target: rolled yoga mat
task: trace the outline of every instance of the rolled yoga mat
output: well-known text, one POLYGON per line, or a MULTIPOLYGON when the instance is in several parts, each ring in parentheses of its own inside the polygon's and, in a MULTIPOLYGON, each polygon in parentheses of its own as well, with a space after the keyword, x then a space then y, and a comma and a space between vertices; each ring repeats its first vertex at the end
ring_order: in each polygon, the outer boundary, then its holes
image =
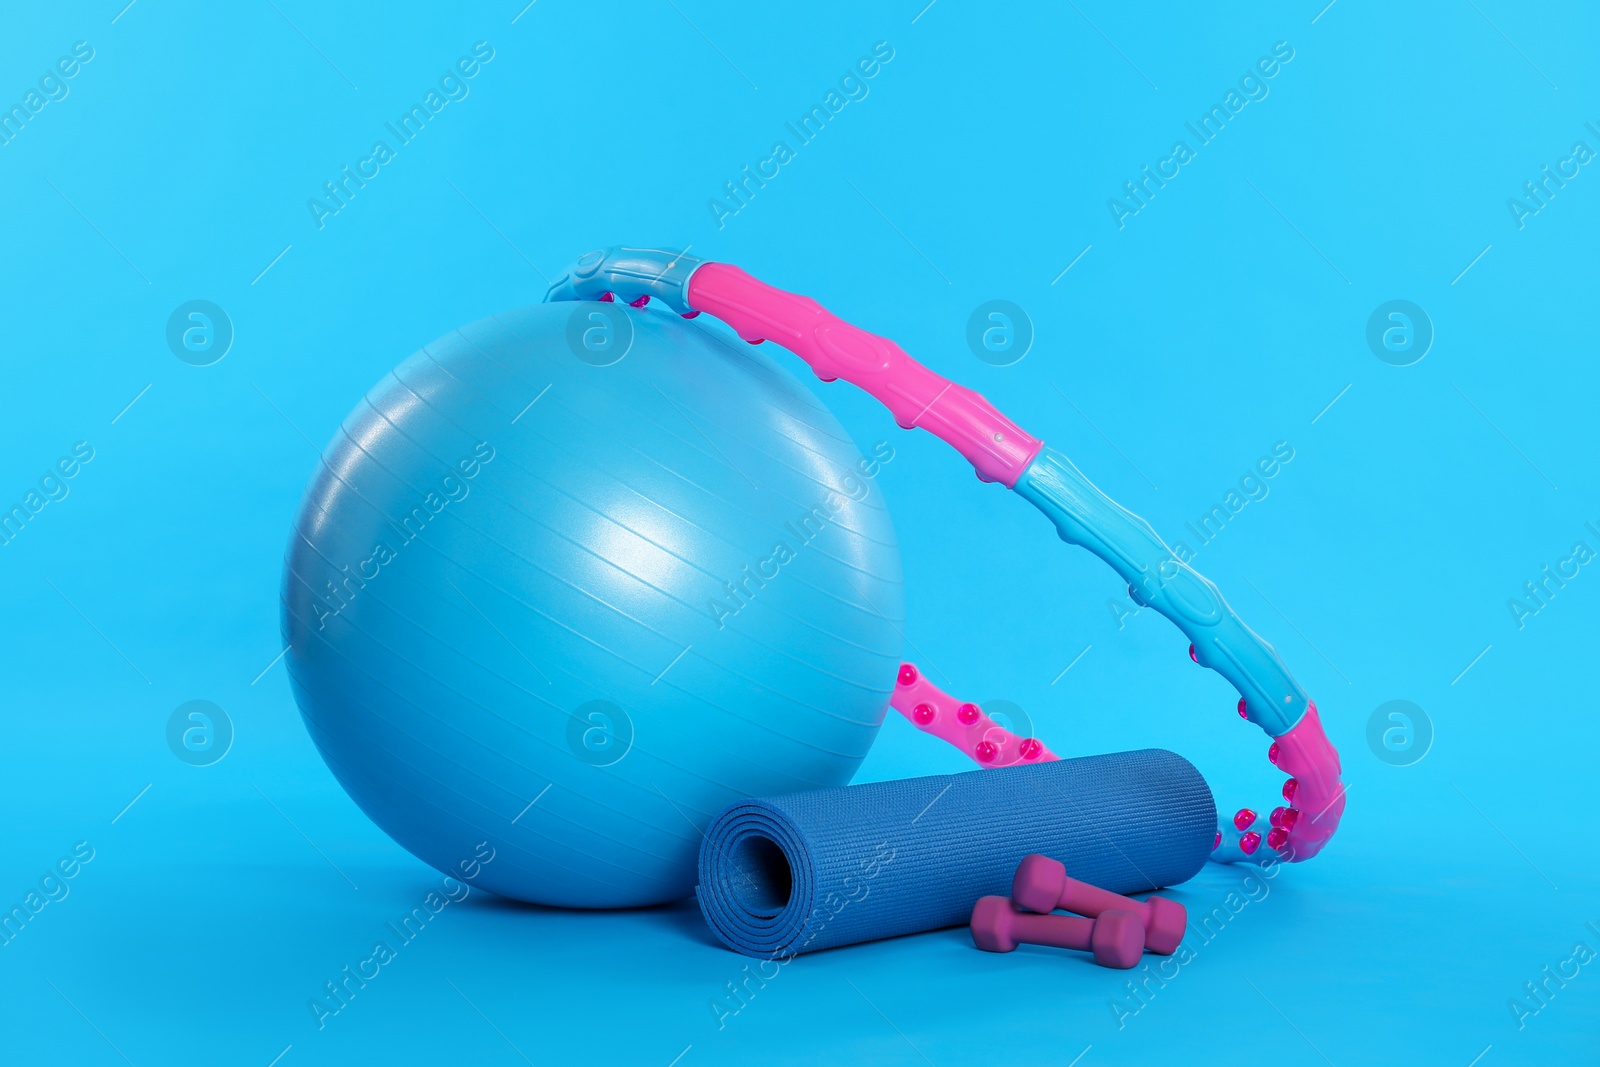
POLYGON ((698 902, 712 930, 728 947, 750 956, 770 958, 965 924, 978 897, 1009 894, 1015 869, 1024 856, 1037 852, 1061 861, 1073 877, 1124 895, 1181 883, 1199 871, 1212 849, 1217 822, 1213 794, 1193 764, 1170 751, 1151 749, 1034 764, 833 788, 744 801, 725 809, 707 829, 699 857, 698 902))

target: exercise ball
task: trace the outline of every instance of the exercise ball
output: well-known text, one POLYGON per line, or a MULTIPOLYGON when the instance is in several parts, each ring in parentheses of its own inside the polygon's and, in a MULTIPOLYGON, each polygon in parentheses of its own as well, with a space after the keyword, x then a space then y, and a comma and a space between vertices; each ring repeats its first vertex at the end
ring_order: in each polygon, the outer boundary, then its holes
POLYGON ((902 649, 903 589, 899 550, 876 478, 894 453, 883 443, 862 454, 835 418, 794 376, 761 351, 667 312, 590 302, 540 304, 473 323, 430 344, 383 378, 342 424, 309 482, 287 553, 281 600, 288 675, 307 730, 334 776, 357 805, 400 846, 439 870, 510 898, 563 907, 626 907, 667 902, 692 892, 702 830, 723 807, 745 797, 840 785, 850 780, 881 727, 902 649))

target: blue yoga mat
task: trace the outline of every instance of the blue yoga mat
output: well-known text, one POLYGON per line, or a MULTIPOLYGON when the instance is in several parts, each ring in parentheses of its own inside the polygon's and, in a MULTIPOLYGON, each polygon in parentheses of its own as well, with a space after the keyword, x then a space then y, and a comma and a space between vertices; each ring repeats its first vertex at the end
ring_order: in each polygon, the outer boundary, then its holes
POLYGON ((1217 825, 1214 799, 1204 779, 1188 760, 1166 750, 1150 749, 1031 765, 849 786, 743 801, 724 810, 707 829, 699 860, 698 902, 713 932, 732 949, 755 957, 778 957, 967 923, 975 900, 986 894, 1008 895, 1016 866, 1027 853, 1042 853, 1063 862, 1072 876, 1113 891, 1128 894, 1180 883, 1196 874, 1210 854, 1217 825))

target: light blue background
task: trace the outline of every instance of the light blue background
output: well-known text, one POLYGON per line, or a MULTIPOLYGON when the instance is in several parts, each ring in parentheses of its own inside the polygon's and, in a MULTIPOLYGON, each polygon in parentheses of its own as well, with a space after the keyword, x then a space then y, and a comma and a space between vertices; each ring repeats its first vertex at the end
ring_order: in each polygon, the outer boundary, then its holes
MULTIPOLYGON (((1600 933, 1594 820, 1594 642, 1600 581, 1585 569, 1520 630, 1506 602, 1600 522, 1593 428, 1599 176, 1589 165, 1519 230, 1505 202, 1600 124, 1595 14, 1577 3, 1246 4, 1219 11, 945 1, 803 7, 787 13, 710 0, 403 5, 116 0, 11 7, 0 40, 0 102, 15 102, 80 39, 96 55, 0 154, 3 203, 0 497, 8 507, 80 439, 96 457, 0 554, 5 699, 1 896, 8 909, 78 840, 96 856, 0 954, 8 1059, 88 1064, 551 1063, 1236 1063, 1581 1063, 1600 1056, 1600 962, 1587 965, 1519 1030, 1508 1001, 1600 933), (449 908, 321 1032, 306 1002, 439 881, 372 826, 339 790, 303 731, 279 662, 277 582, 290 522, 319 448, 362 392, 408 353, 460 324, 531 301, 577 253, 614 243, 683 247, 812 296, 992 399, 1173 540, 1280 440, 1296 457, 1195 561, 1280 651, 1321 707, 1351 790, 1343 831, 1319 859, 1284 871, 1120 1031, 1111 1004, 1127 976, 1054 951, 985 956, 958 929, 800 958, 719 1029, 709 1005, 745 962, 713 943, 693 907, 576 915, 474 896, 449 908), (319 232, 305 203, 480 39, 496 50, 469 90, 319 232), (706 203, 881 40, 896 51, 869 87, 721 230, 706 203), (1295 55, 1228 128, 1119 231, 1105 204, 1281 40, 1295 55), (205 369, 179 362, 162 337, 170 311, 192 297, 224 306, 237 332, 230 354, 205 369), (966 349, 967 315, 993 297, 1024 306, 1038 334, 1026 359, 997 369, 966 349), (191 698, 224 706, 238 735, 223 761, 197 770, 167 750, 166 717, 191 698), (1398 369, 1367 349, 1367 315, 1396 297, 1425 307, 1438 335, 1424 360, 1398 369), (1396 769, 1366 747, 1367 716, 1393 698, 1425 708, 1437 737, 1423 761, 1396 769)), ((871 400, 841 385, 817 388, 864 447, 887 438, 899 452, 878 480, 895 513, 908 576, 908 653, 961 697, 1015 701, 1062 753, 1168 746, 1198 763, 1225 807, 1269 808, 1278 778, 1221 679, 1188 663, 1180 636, 1150 611, 1117 626, 1115 576, 927 435, 901 433, 871 400)), ((891 716, 861 778, 959 770, 965 762, 891 716)), ((1214 866, 1174 894, 1198 914, 1218 906, 1246 872, 1214 866)))

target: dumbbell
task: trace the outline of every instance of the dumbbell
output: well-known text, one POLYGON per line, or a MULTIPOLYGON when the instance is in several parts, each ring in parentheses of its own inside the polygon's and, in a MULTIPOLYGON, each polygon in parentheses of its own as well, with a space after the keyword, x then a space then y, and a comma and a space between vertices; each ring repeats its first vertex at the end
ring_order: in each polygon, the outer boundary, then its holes
POLYGON ((1107 910, 1094 919, 1077 916, 1034 914, 1017 910, 1007 897, 985 896, 976 901, 970 923, 974 944, 986 952, 1011 952, 1023 943, 1091 951, 1098 965, 1129 970, 1139 962, 1144 948, 1145 931, 1137 916, 1129 911, 1107 910))
POLYGON ((1093 917, 1115 910, 1133 913, 1141 922, 1144 932, 1144 947, 1157 954, 1170 955, 1176 950, 1184 935, 1186 927, 1186 909, 1177 902, 1157 896, 1139 902, 1069 877, 1063 864, 1046 856, 1034 854, 1023 858, 1015 873, 1011 899, 1018 905, 1031 911, 1046 914, 1058 908, 1093 917))

